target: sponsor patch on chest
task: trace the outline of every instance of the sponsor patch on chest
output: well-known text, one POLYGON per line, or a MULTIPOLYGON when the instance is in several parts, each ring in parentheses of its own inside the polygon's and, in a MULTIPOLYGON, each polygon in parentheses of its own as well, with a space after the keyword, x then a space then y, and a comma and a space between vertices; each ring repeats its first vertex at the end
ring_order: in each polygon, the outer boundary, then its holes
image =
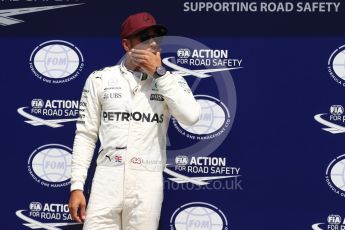
POLYGON ((151 94, 150 96, 150 100, 160 101, 164 101, 164 97, 160 94, 151 94))

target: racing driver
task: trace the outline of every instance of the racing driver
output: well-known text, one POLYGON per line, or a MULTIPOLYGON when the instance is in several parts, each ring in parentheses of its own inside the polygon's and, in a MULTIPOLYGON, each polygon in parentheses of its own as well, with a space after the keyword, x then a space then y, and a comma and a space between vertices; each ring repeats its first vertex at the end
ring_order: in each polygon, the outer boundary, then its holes
POLYGON ((163 172, 166 162, 166 134, 171 114, 184 125, 192 125, 199 120, 200 108, 186 82, 181 76, 173 74, 166 70, 161 61, 159 43, 161 37, 167 33, 166 27, 157 23, 151 13, 141 12, 130 16, 122 23, 120 36, 126 55, 121 64, 93 72, 86 81, 80 101, 80 114, 77 124, 73 148, 71 180, 71 192, 69 206, 72 218, 79 223, 84 223, 84 229, 91 230, 121 229, 156 230, 158 227, 163 196, 163 172), (101 144, 98 154, 96 171, 93 179, 91 193, 86 212, 86 202, 83 190, 86 177, 98 138, 101 144))

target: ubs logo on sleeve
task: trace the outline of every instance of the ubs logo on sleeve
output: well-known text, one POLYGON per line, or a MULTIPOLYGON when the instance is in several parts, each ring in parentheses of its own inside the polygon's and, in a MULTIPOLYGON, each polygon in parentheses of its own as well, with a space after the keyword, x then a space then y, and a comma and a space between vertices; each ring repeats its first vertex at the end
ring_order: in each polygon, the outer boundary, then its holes
POLYGON ((150 96, 150 100, 160 101, 164 101, 164 97, 160 94, 151 94, 150 96))

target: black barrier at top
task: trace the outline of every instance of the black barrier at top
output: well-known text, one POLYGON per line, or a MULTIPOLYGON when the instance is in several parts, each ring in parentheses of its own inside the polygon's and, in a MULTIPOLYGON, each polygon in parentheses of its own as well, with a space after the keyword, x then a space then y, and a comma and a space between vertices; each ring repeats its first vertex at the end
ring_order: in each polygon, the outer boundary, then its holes
POLYGON ((0 35, 15 36, 65 35, 100 36, 117 36, 119 32, 119 25, 129 14, 146 10, 155 15, 159 15, 162 23, 169 25, 170 35, 197 36, 318 36, 333 36, 344 35, 343 23, 345 19, 345 7, 342 1, 252 1, 204 1, 170 0, 162 2, 157 0, 141 1, 94 1, 90 0, 52 1, 46 0, 36 1, 14 0, 1 0, 0 5, 0 35), (22 14, 9 14, 8 10, 23 8, 53 7, 61 7, 62 4, 65 9, 43 9, 42 11, 22 14), (17 23, 11 26, 3 26, 5 23, 17 23), (26 23, 18 23, 20 19, 26 23))

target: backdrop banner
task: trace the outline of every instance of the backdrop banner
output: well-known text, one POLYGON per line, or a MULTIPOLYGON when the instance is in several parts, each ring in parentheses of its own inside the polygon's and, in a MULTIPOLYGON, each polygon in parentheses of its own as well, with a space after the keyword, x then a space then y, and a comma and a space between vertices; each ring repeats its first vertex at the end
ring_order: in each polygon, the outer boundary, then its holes
MULTIPOLYGON (((167 164, 164 170, 164 197, 159 230, 172 230, 345 230, 345 112, 345 3, 341 1, 189 1, 185 0, 149 1, 33 0, 0 0, 1 115, 3 135, 1 148, 2 160, 1 174, 3 206, 0 210, 1 222, 0 229, 82 229, 82 225, 73 221, 69 213, 70 182, 72 150, 82 91, 87 78, 93 71, 119 64, 125 55, 119 34, 121 24, 128 15, 144 11, 149 12, 169 30, 161 44, 162 63, 169 71, 181 74, 185 78, 201 108, 200 120, 193 126, 187 126, 171 118, 167 136, 167 164)), ((89 198, 98 150, 97 146, 85 186, 85 195, 89 198)))

